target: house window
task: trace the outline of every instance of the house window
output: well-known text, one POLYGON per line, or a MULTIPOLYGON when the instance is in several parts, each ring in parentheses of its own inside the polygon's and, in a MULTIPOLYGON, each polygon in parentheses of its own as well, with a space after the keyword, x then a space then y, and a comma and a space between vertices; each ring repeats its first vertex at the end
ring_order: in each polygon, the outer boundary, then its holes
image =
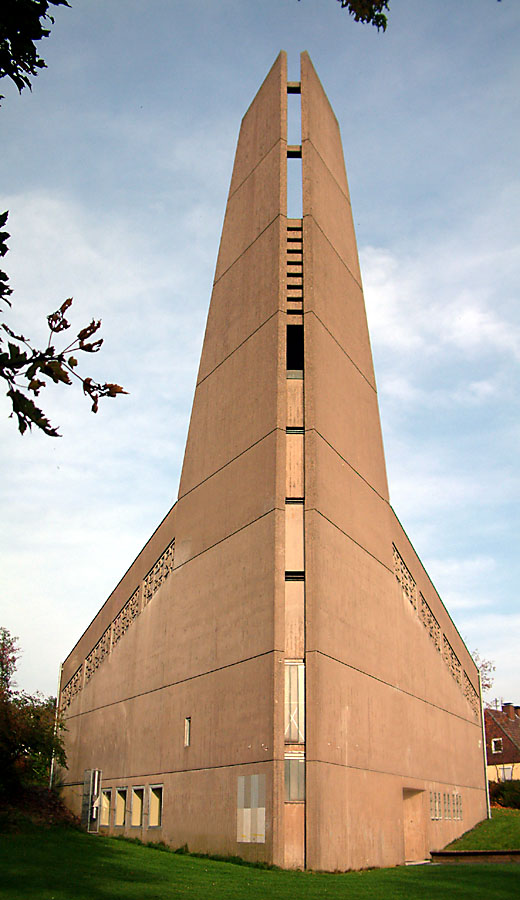
POLYGON ((162 813, 163 791, 163 786, 150 786, 149 803, 149 827, 160 827, 162 823, 162 813))
POLYGON ((285 801, 305 801, 305 760, 303 754, 286 754, 285 759, 285 801))
POLYGON ((491 742, 491 749, 493 754, 500 753, 503 751, 503 738, 493 738, 491 742))
POLYGON ((103 789, 101 794, 100 809, 100 826, 110 826, 110 818, 111 796, 112 792, 111 789, 103 789))
POLYGON ((304 743, 305 739, 305 670, 304 663, 300 661, 286 661, 285 666, 285 743, 304 743))
POLYGON ((127 788, 116 788, 115 816, 114 825, 123 827, 125 825, 127 802, 127 788))
POLYGON ((189 747, 191 742, 191 717, 186 717, 184 721, 184 747, 189 747))
POLYGON ((452 818, 451 813, 451 796, 448 792, 447 797, 447 819, 451 819, 452 818))
POLYGON ((498 778, 499 782, 511 781, 513 777, 513 765, 507 766, 504 765, 497 767, 498 771, 498 778))
POLYGON ((143 820, 144 792, 144 788, 140 787, 132 788, 131 803, 131 825, 134 827, 141 827, 143 820))

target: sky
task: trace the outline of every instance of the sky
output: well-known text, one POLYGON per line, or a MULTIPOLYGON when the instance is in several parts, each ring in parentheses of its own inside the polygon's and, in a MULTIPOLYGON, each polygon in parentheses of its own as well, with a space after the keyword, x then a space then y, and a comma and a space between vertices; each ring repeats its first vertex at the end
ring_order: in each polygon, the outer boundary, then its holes
POLYGON ((9 209, 10 251, 4 261, 14 291, 8 323, 41 344, 47 341, 46 315, 73 295, 69 319, 79 329, 93 317, 102 319, 103 350, 80 361, 82 374, 124 385, 129 396, 102 401, 96 416, 79 389, 48 387, 38 399, 63 436, 54 440, 36 432, 19 436, 3 391, 0 397, 0 623, 18 637, 23 652, 16 677, 21 688, 55 695, 60 664, 175 500, 238 131, 242 116, 281 48, 289 53, 289 79, 299 80, 299 51, 308 50, 338 118, 342 132, 376 372, 392 504, 468 646, 496 664, 495 684, 487 697, 520 703, 519 513, 520 237, 520 3, 516 0, 391 0, 387 32, 356 23, 333 0, 71 0, 72 9, 57 8, 51 36, 39 45, 47 66, 21 96, 5 78, 2 83, 0 179, 2 209, 9 209))

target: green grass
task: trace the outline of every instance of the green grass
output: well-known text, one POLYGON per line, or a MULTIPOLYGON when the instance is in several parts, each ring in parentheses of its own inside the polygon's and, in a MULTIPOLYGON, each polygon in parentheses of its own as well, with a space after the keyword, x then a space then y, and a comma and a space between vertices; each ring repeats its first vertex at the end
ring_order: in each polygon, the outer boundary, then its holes
POLYGON ((492 809, 492 819, 483 821, 470 831, 449 845, 446 849, 453 850, 520 850, 520 810, 512 809, 492 809))
POLYGON ((449 897, 458 900, 507 900, 520 896, 520 867, 514 864, 492 865, 399 867, 391 869, 332 875, 260 869, 156 850, 137 844, 104 837, 87 835, 71 828, 55 826, 45 828, 32 826, 24 831, 0 836, 0 898, 7 900, 149 900, 172 900, 176 898, 199 900, 319 900, 443 900, 449 897))

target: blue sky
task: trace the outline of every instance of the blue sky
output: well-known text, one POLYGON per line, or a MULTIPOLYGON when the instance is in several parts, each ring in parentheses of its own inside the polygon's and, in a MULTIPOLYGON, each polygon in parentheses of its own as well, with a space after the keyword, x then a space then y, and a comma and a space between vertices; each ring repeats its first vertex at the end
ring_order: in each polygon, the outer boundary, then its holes
POLYGON ((95 417, 77 391, 48 388, 41 402, 64 436, 58 440, 17 433, 3 395, 0 400, 2 623, 18 636, 24 652, 17 680, 25 689, 55 692, 58 666, 175 499, 240 118, 281 48, 288 50, 290 78, 297 79, 299 50, 308 49, 342 128, 378 384, 391 497, 395 509, 466 642, 497 663, 494 696, 520 703, 518 544, 520 496, 519 448, 520 282, 520 55, 520 4, 515 0, 392 0, 387 34, 354 23, 334 0, 92 0, 73 3, 72 9, 58 9, 50 38, 41 45, 48 67, 21 96, 3 80, 1 176, 2 208, 9 208, 10 252, 5 261, 15 293, 11 324, 43 342, 47 314, 73 294, 72 320, 79 328, 93 316, 103 318, 103 352, 81 364, 92 376, 123 383, 130 396, 104 402, 95 417))

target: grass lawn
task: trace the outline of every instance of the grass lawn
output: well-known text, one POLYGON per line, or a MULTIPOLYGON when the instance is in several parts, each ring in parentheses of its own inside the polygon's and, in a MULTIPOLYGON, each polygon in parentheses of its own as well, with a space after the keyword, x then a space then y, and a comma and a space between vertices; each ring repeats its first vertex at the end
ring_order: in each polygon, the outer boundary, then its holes
POLYGON ((91 836, 67 827, 33 827, 22 832, 0 835, 0 897, 6 900, 114 900, 170 900, 176 898, 223 900, 341 900, 405 900, 430 900, 452 898, 456 900, 502 900, 520 897, 520 866, 487 864, 463 866, 415 866, 336 875, 264 870, 165 852, 105 837, 91 836))
POLYGON ((511 849, 520 850, 520 810, 510 809, 492 809, 492 820, 486 820, 449 845, 446 849, 453 850, 506 850, 511 849))

